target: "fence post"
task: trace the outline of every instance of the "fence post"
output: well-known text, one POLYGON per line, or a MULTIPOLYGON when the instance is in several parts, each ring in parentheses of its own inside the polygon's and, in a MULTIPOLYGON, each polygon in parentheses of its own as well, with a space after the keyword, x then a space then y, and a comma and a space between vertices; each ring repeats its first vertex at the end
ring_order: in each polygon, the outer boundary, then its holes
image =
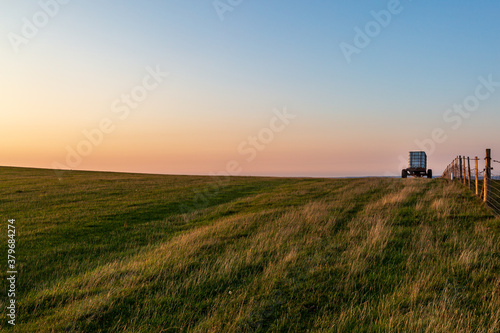
POLYGON ((490 189, 491 169, 491 149, 487 149, 486 152, 485 164, 484 185, 484 202, 488 203, 489 199, 490 189))
POLYGON ((456 178, 456 158, 455 158, 452 164, 452 173, 453 175, 452 180, 455 180, 456 178))
POLYGON ((465 186, 467 181, 466 164, 466 158, 467 157, 463 156, 463 183, 465 186))
POLYGON ((470 190, 471 188, 471 174, 470 161, 470 157, 467 157, 468 173, 468 186, 470 190))
POLYGON ((460 178, 460 182, 463 182, 463 178, 464 174, 463 176, 462 163, 462 156, 459 156, 459 170, 460 178))
POLYGON ((475 176, 476 194, 478 196, 480 196, 479 191, 479 175, 478 162, 478 158, 476 155, 475 160, 475 176))

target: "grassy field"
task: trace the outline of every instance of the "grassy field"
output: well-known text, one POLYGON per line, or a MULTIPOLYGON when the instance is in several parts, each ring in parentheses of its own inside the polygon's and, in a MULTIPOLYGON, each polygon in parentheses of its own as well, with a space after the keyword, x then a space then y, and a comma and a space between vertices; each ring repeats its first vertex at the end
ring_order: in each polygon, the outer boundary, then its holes
POLYGON ((231 178, 224 185, 210 177, 168 176, 84 172, 67 172, 60 181, 50 170, 0 168, 1 250, 4 254, 0 273, 3 283, 0 305, 2 309, 0 328, 14 332, 267 332, 500 332, 500 222, 462 185, 441 179, 325 179, 231 178), (7 299, 7 219, 16 219, 17 299, 17 325, 10 328, 4 315, 7 299))

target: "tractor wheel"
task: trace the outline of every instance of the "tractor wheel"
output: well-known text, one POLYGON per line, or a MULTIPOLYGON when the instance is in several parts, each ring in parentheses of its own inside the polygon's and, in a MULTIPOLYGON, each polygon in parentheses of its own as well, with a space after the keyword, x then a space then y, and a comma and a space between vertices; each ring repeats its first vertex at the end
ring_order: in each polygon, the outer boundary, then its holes
POLYGON ((407 170, 403 169, 402 172, 402 178, 407 178, 408 174, 407 175, 407 170))
POLYGON ((430 179, 432 179, 433 178, 432 171, 430 168, 427 173, 427 177, 430 179))

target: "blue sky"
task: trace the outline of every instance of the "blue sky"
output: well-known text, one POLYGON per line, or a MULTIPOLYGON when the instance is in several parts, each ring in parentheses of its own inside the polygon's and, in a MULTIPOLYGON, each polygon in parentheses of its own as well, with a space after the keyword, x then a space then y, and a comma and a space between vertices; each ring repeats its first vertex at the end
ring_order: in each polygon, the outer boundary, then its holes
POLYGON ((159 89, 151 93, 135 114, 111 133, 76 168, 142 172, 207 174, 224 168, 226 161, 240 157, 235 147, 268 124, 273 109, 285 107, 298 117, 261 152, 256 160, 244 166, 243 174, 259 175, 332 176, 398 174, 399 156, 416 149, 415 140, 425 140, 436 127, 444 129, 448 138, 436 148, 429 160, 439 172, 457 154, 481 155, 486 147, 500 152, 499 112, 500 90, 493 92, 456 131, 442 119, 446 110, 473 94, 481 76, 500 82, 500 3, 491 1, 399 1, 299 1, 243 1, 220 17, 211 1, 72 1, 63 5, 26 45, 21 45, 17 54, 9 41, 9 34, 22 35, 23 17, 33 22, 33 15, 43 9, 38 1, 19 1, 0 4, 2 70, 4 74, 0 81, 5 95, 0 106, 4 111, 2 122, 4 136, 2 148, 5 165, 50 167, 54 161, 64 161, 67 146, 77 146, 82 139, 80 131, 92 127, 110 112, 110 102, 139 83, 147 67, 159 65, 171 74, 159 89), (395 5, 401 12, 391 15, 391 21, 348 63, 339 45, 344 42, 354 45, 356 26, 363 30, 374 19, 372 13, 386 10, 395 5))

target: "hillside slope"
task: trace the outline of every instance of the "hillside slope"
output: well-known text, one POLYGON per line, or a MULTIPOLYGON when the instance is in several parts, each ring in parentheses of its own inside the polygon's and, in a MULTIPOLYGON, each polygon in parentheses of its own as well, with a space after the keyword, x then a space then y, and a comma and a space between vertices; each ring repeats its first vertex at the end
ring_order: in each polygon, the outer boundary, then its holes
MULTIPOLYGON (((382 331, 499 332, 500 326, 500 222, 461 185, 440 179, 322 179, 234 178, 224 184, 209 177, 169 176, 84 172, 67 172, 60 181, 50 170, 0 168, 0 196, 2 225, 6 231, 7 219, 16 218, 18 275, 18 317, 13 332, 201 332, 309 331, 313 332, 382 331)), ((1 250, 7 254, 7 231, 1 233, 1 250)), ((6 291, 5 259, 0 274, 6 291)), ((0 296, 0 307, 5 310, 7 296, 0 296)), ((0 327, 7 328, 6 319, 1 319, 0 327)))

